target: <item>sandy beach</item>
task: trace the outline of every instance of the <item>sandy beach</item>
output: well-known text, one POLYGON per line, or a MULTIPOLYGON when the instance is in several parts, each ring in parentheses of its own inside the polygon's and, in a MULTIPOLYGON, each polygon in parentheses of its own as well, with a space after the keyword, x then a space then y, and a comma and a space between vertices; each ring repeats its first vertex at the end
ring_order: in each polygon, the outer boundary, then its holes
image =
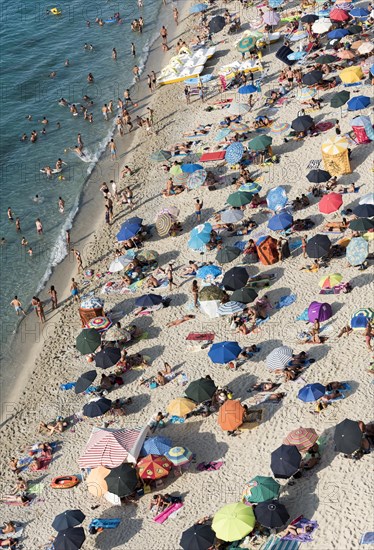
MULTIPOLYGON (((125 373, 123 386, 109 393, 109 399, 132 398, 124 417, 83 419, 47 441, 58 441, 58 448, 47 471, 23 473, 24 478, 39 483, 36 501, 26 508, 0 505, 1 521, 16 520, 24 524, 23 548, 40 549, 55 533, 51 526, 55 516, 67 509, 81 509, 86 516, 85 528, 92 518, 122 518, 118 528, 87 536, 83 549, 178 549, 181 533, 202 516, 213 516, 225 504, 240 501, 244 484, 256 475, 271 476, 270 456, 289 432, 301 426, 315 429, 323 443, 321 463, 292 484, 282 479, 280 497, 292 520, 302 514, 319 525, 307 547, 311 550, 340 549, 349 550, 359 548, 360 535, 373 530, 373 454, 364 455, 361 460, 349 460, 334 450, 334 427, 346 418, 370 423, 373 419, 373 376, 368 370, 373 354, 366 347, 362 330, 338 339, 338 334, 358 309, 372 307, 374 287, 372 264, 365 272, 348 265, 345 257, 335 258, 316 272, 301 269, 312 261, 303 257, 300 244, 286 260, 267 266, 257 263, 247 266, 251 276, 273 274, 270 287, 258 290, 259 296, 267 295, 273 307, 268 321, 246 336, 232 330, 227 316, 211 319, 193 306, 191 287, 193 278, 182 277, 182 270, 190 261, 215 263, 216 250, 200 253, 187 247, 190 233, 195 226, 195 198, 203 201, 201 223, 214 221, 214 213, 223 209, 229 195, 235 190, 232 182, 239 172, 222 161, 208 164, 219 180, 212 191, 205 186, 167 198, 162 195, 168 176, 149 156, 186 139, 181 135, 203 123, 212 127, 193 148, 187 162, 197 162, 204 151, 217 149, 216 135, 226 110, 205 111, 207 106, 224 99, 242 101, 236 88, 220 94, 217 78, 208 85, 204 104, 196 95, 187 106, 182 83, 159 87, 153 95, 147 90, 146 75, 152 68, 158 72, 173 54, 177 39, 189 41, 195 36, 194 19, 188 16, 190 2, 178 2, 180 24, 175 27, 170 3, 162 10, 159 21, 168 23, 170 52, 161 55, 160 39, 153 46, 139 86, 132 91, 139 106, 133 113, 144 117, 147 105, 154 110, 154 125, 151 135, 141 128, 121 139, 117 136, 117 162, 112 162, 108 155, 101 159, 88 181, 71 234, 71 241, 82 253, 84 268, 95 271, 91 280, 80 276, 72 253, 54 271, 47 288, 52 284, 58 289, 60 305, 56 312, 51 312, 46 290, 40 297, 46 303, 47 323, 41 326, 34 312, 29 313, 14 339, 14 357, 2 384, 2 443, 0 455, 2 470, 2 494, 6 494, 16 481, 8 466, 10 458, 23 455, 26 447, 43 440, 38 433, 39 422, 79 414, 90 397, 60 390, 60 385, 75 381, 82 373, 93 368, 74 346, 81 327, 77 304, 72 301, 69 288, 72 276, 77 280, 81 295, 91 293, 104 299, 111 318, 125 326, 135 323, 145 337, 130 346, 128 351, 146 356, 150 366, 143 370, 133 369, 125 373), (171 472, 160 491, 183 496, 184 507, 162 525, 154 523, 148 509, 151 495, 143 495, 136 504, 119 507, 90 495, 84 482, 66 491, 53 490, 49 483, 54 476, 79 474, 78 459, 94 427, 110 421, 109 428, 144 427, 159 410, 165 412, 170 401, 184 394, 185 384, 209 374, 219 387, 229 387, 235 399, 263 412, 260 426, 232 438, 217 424, 217 415, 193 417, 180 424, 169 422, 155 432, 191 450, 195 458, 181 477, 171 472), (104 283, 120 280, 120 275, 107 273, 110 263, 115 259, 116 235, 122 223, 131 216, 140 216, 146 225, 153 224, 151 237, 145 240, 142 250, 157 250, 161 268, 173 262, 175 288, 160 290, 161 295, 170 298, 170 307, 134 319, 135 299, 146 292, 144 288, 135 293, 102 295, 104 283), (255 344, 260 350, 235 370, 210 362, 208 350, 193 346, 185 339, 190 332, 213 332, 215 342, 235 340, 243 347, 255 344), (266 356, 280 345, 289 345, 295 354, 305 350, 316 361, 295 381, 284 382, 266 367, 266 356), (304 385, 318 382, 324 385, 333 380, 348 382, 351 389, 344 399, 336 401, 320 414, 314 414, 314 404, 301 402, 296 396, 304 385), (331 304, 333 315, 324 325, 325 342, 319 345, 301 344, 298 334, 306 329, 306 323, 295 319, 315 300, 331 304), (115 202, 113 224, 105 224, 101 182, 118 181, 120 190, 129 184, 134 191, 134 211, 115 202), (154 226, 157 211, 176 205, 183 230, 176 237, 159 237, 154 226), (350 294, 319 294, 318 280, 329 273, 339 273, 353 286, 350 294), (279 391, 286 393, 281 403, 261 402, 265 394, 246 392, 253 384, 271 379, 280 383, 279 391), (140 377, 154 377, 166 361, 173 367, 174 379, 154 390, 140 384, 140 377), (196 464, 222 460, 220 471, 198 472, 196 464), (276 309, 277 301, 291 294, 296 298, 290 306, 276 309), (188 314, 196 317, 178 326, 167 328, 167 324, 188 314), (135 174, 121 179, 119 175, 124 165, 129 165, 135 174)), ((261 197, 278 184, 284 187, 291 202, 311 187, 306 177, 311 161, 321 160, 321 143, 335 135, 333 127, 305 140, 284 142, 284 134, 273 135, 272 151, 279 157, 279 164, 249 166, 256 181, 262 186, 261 197)), ((372 144, 350 144, 352 173, 338 177, 344 187, 354 182, 360 193, 342 195, 344 209, 357 206, 362 196, 373 191, 372 144)), ((270 90, 278 89, 278 73, 286 67, 275 56, 282 40, 263 49, 261 92, 252 111, 243 116, 244 123, 253 123, 270 90)), ((242 33, 229 35, 226 28, 213 36, 216 52, 205 67, 217 77, 219 68, 241 57, 234 47, 242 33)), ((351 112, 344 115, 329 106, 332 95, 344 88, 340 87, 319 94, 323 101, 321 110, 310 113, 316 123, 339 120, 343 136, 351 131, 351 112)), ((277 124, 293 122, 302 107, 296 97, 296 87, 269 117, 277 124)), ((311 196, 309 206, 299 214, 315 222, 307 237, 320 233, 324 221, 340 218, 340 214, 321 215, 316 197, 311 196)), ((244 211, 257 225, 250 237, 255 238, 274 233, 266 228, 272 214, 265 208, 244 211)), ((256 9, 241 12, 243 31, 249 28, 249 21, 257 16, 256 9)), ((248 240, 248 236, 224 236, 224 245, 248 240)), ((243 256, 223 266, 224 270, 244 263, 243 256)), ((359 93, 372 96, 372 90, 366 80, 359 93)), ((227 6, 231 13, 240 9, 233 2, 227 6)), ((298 232, 291 237, 300 239, 306 232, 298 232)), ((223 11, 212 7, 209 16, 223 11)), ((332 242, 336 243, 340 235, 333 235, 332 242)))

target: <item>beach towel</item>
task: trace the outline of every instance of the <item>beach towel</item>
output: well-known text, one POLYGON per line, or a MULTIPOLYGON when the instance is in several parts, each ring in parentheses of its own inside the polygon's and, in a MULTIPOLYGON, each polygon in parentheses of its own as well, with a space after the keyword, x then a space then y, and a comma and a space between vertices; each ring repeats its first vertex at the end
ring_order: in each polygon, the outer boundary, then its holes
POLYGON ((271 536, 260 548, 260 550, 297 550, 300 545, 299 541, 293 540, 294 541, 288 540, 282 540, 273 536, 271 536))
POLYGON ((289 294, 291 295, 286 295, 281 297, 277 303, 276 302, 275 309, 277 309, 278 310, 291 305, 295 302, 297 298, 295 294, 289 294))
POLYGON ((301 239, 295 239, 297 240, 290 241, 289 244, 289 248, 291 253, 298 249, 302 246, 302 242, 301 239))
POLYGON ((28 490, 30 494, 36 495, 40 495, 43 491, 45 487, 44 483, 42 482, 31 482, 30 481, 28 490))
POLYGON ((219 461, 215 462, 213 461, 211 462, 203 462, 199 463, 196 467, 196 470, 201 471, 213 471, 218 470, 223 466, 224 462, 223 461, 219 461))
POLYGON ((183 503, 174 503, 176 504, 172 504, 154 518, 153 517, 153 521, 158 522, 156 523, 162 524, 173 514, 178 511, 183 507, 183 503))
POLYGON ((360 540, 360 544, 362 545, 367 544, 374 544, 374 532, 367 532, 363 534, 360 540))
POLYGON ((67 382, 69 383, 61 384, 59 388, 59 389, 63 391, 69 390, 74 388, 76 383, 74 382, 67 382))
POLYGON ((318 527, 318 523, 314 520, 309 520, 302 517, 291 524, 300 529, 306 525, 309 525, 313 527, 312 531, 307 533, 303 533, 296 536, 290 534, 283 537, 281 540, 288 541, 292 541, 309 542, 313 541, 312 535, 318 527))
POLYGON ((316 129, 321 132, 325 132, 329 130, 334 127, 334 123, 330 121, 325 121, 327 122, 320 122, 316 125, 316 129))
POLYGON ((298 321, 304 321, 309 322, 309 318, 308 311, 309 308, 305 308, 305 309, 302 313, 297 316, 295 320, 298 321))
POLYGON ((192 332, 187 335, 186 340, 193 341, 202 341, 206 340, 211 341, 209 340, 214 340, 215 336, 215 333, 196 333, 192 332))
POLYGON ((118 518, 104 519, 98 518, 94 518, 89 525, 89 529, 92 527, 98 529, 100 528, 105 529, 114 529, 118 527, 122 519, 118 518))
POLYGON ((200 157, 199 162, 206 162, 213 161, 224 160, 225 156, 225 151, 218 151, 214 152, 209 152, 205 153, 200 157))

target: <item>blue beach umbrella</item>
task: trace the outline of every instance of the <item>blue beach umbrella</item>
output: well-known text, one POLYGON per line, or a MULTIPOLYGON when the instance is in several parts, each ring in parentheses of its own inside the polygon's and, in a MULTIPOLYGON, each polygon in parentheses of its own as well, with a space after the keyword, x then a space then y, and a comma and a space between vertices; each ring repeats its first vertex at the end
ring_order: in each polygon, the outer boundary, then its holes
POLYGON ((277 186, 269 191, 266 198, 267 204, 270 209, 274 211, 280 210, 286 205, 287 201, 287 195, 285 190, 282 186, 277 186))
POLYGON ((196 273, 196 277, 202 279, 204 279, 208 277, 212 277, 214 278, 222 274, 222 269, 217 266, 213 265, 207 265, 198 269, 196 273))
POLYGON ((274 216, 269 220, 268 224, 268 228, 274 231, 279 231, 287 229, 292 225, 293 221, 293 217, 289 214, 285 212, 283 212, 279 214, 274 216))
POLYGON ((186 164, 182 164, 181 167, 182 171, 186 173, 192 173, 198 170, 203 170, 204 168, 200 164, 188 163, 186 164))
POLYGON ((350 16, 359 19, 365 19, 369 16, 370 12, 366 9, 364 8, 353 8, 349 13, 350 16))
POLYGON ((143 219, 137 217, 133 217, 124 222, 121 227, 120 230, 116 236, 119 242, 127 240, 133 238, 140 230, 143 219))
POLYGON ((210 239, 210 234, 212 230, 211 224, 205 223, 206 224, 201 224, 196 227, 192 230, 190 234, 190 238, 188 244, 189 248, 196 250, 200 250, 204 245, 208 243, 210 239))
POLYGON ((349 31, 345 29, 336 29, 334 30, 329 32, 327 35, 329 39, 340 39, 349 34, 349 31))
POLYGON ((370 68, 370 72, 373 76, 374 74, 374 63, 370 68))
POLYGON ((369 203, 365 203, 367 204, 359 204, 353 211, 353 212, 356 216, 360 218, 362 217, 366 217, 370 218, 374 216, 374 205, 369 203))
POLYGON ((227 149, 225 155, 225 159, 227 163, 232 165, 238 163, 241 159, 243 155, 244 151, 244 148, 241 142, 233 142, 227 149))
POLYGON ((269 2, 268 3, 271 8, 277 8, 281 6, 284 2, 284 0, 269 0, 269 2))
POLYGON ((253 85, 249 84, 251 85, 245 85, 241 86, 238 90, 240 95, 241 94, 251 94, 258 91, 257 87, 253 85))
POLYGON ((351 240, 346 249, 346 258, 351 266, 358 266, 362 264, 366 259, 368 255, 368 242, 362 237, 356 237, 351 240))
POLYGON ((256 194, 260 192, 262 188, 257 182, 247 182, 249 183, 242 184, 238 190, 239 191, 248 192, 252 194, 256 194))
POLYGON ((208 9, 208 5, 204 3, 200 3, 190 7, 190 14, 194 14, 206 11, 208 9))
POLYGON ((147 294, 137 298, 135 301, 135 305, 138 307, 151 307, 157 305, 159 305, 162 301, 163 300, 162 296, 154 294, 147 294))
POLYGON ((172 447, 172 442, 170 438, 159 436, 155 436, 145 440, 141 450, 140 454, 146 456, 152 454, 161 456, 168 452, 172 447))
POLYGON ((241 348, 237 342, 233 341, 226 341, 218 343, 212 345, 208 353, 208 357, 209 356, 213 363, 220 364, 225 364, 231 361, 236 359, 241 352, 241 348))
POLYGON ((298 398, 304 402, 312 402, 317 400, 322 397, 325 393, 326 389, 322 384, 318 383, 314 383, 312 384, 308 384, 299 390, 298 394, 298 398))
POLYGON ((207 173, 204 169, 202 170, 197 170, 194 172, 189 174, 186 184, 189 189, 195 189, 201 187, 204 183, 206 179, 207 175, 207 173))
POLYGON ((214 139, 217 142, 221 141, 231 133, 231 129, 229 128, 221 128, 217 133, 214 139))
POLYGON ((370 105, 370 97, 361 95, 359 96, 354 97, 348 101, 348 110, 352 111, 364 109, 370 105))

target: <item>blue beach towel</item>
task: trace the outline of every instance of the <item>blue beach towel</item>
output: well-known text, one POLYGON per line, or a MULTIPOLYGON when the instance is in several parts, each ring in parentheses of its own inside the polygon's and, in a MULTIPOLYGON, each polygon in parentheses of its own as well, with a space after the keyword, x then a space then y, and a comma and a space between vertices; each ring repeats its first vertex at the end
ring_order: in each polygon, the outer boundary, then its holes
POLYGON ((89 528, 93 527, 97 529, 99 528, 108 529, 113 529, 117 528, 121 521, 121 518, 105 519, 94 518, 89 525, 89 528))
POLYGON ((366 544, 374 544, 374 532, 367 532, 363 534, 360 540, 360 543, 361 545, 366 544))
POLYGON ((295 320, 298 321, 304 321, 308 322, 309 321, 308 312, 308 308, 305 308, 305 309, 302 313, 297 316, 295 320))
POLYGON ((300 544, 298 541, 294 541, 282 540, 273 536, 272 536, 261 546, 260 550, 298 550, 300 544))
POLYGON ((275 307, 275 309, 282 309, 283 307, 287 307, 291 305, 295 302, 297 298, 295 294, 289 294, 291 295, 282 296, 276 304, 275 307))
POLYGON ((296 250, 300 248, 302 246, 302 242, 301 239, 295 239, 297 240, 290 241, 289 244, 289 248, 291 253, 296 250))

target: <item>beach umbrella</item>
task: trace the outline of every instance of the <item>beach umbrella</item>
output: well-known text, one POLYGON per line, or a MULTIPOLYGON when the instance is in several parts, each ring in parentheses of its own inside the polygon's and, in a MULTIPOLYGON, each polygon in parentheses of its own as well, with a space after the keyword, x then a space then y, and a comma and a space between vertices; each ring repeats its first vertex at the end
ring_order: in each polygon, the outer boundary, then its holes
POLYGON ((299 451, 296 446, 292 445, 284 445, 284 444, 271 453, 271 469, 273 473, 275 478, 286 479, 291 477, 299 470, 301 459, 301 455, 299 451))
POLYGON ((361 95, 359 96, 354 97, 348 101, 348 110, 352 111, 364 109, 370 105, 370 97, 369 97, 361 95))
POLYGON ((274 499, 278 498, 280 490, 280 484, 276 480, 271 477, 260 476, 256 476, 247 483, 245 485, 242 495, 242 500, 247 502, 255 504, 274 499))
POLYGON ((177 163, 172 165, 169 171, 170 175, 175 176, 183 173, 182 169, 180 164, 177 163))
POLYGON ((362 237, 356 237, 352 238, 346 249, 346 258, 348 262, 351 266, 358 266, 363 264, 367 257, 369 251, 368 246, 368 242, 362 237))
POLYGON ((356 41, 351 43, 351 49, 355 50, 359 50, 357 49, 364 43, 363 40, 359 39, 360 40, 356 40, 356 41))
POLYGON ((124 222, 121 226, 120 230, 117 234, 116 237, 119 242, 127 240, 132 238, 141 230, 142 219, 138 217, 133 217, 124 222))
POLYGON ((61 530, 53 541, 53 550, 77 550, 81 548, 86 538, 84 530, 82 527, 77 527, 71 528, 61 530))
POLYGON ((71 509, 57 515, 53 521, 52 526, 55 530, 59 532, 67 529, 75 527, 81 524, 84 520, 86 516, 81 510, 77 509, 71 509))
POLYGON ((197 406, 194 402, 189 399, 183 398, 182 396, 171 401, 167 407, 167 411, 170 415, 174 416, 183 417, 192 411, 197 406))
POLYGON ((333 192, 323 196, 323 197, 319 202, 318 206, 321 213, 328 214, 332 213, 338 210, 342 206, 343 202, 342 195, 339 193, 335 193, 333 192))
POLYGON ((115 365, 119 361, 121 356, 121 352, 119 348, 115 347, 107 347, 98 352, 95 356, 95 363, 98 368, 106 369, 111 367, 115 365))
POLYGON ((336 108, 342 107, 345 103, 346 104, 350 97, 350 92, 348 91, 342 90, 344 91, 339 92, 332 97, 330 101, 330 103, 331 107, 336 108))
POLYGON ((250 203, 252 200, 253 196, 251 193, 238 191, 229 195, 226 202, 230 205, 234 207, 238 207, 243 206, 250 203))
POLYGON ((210 525, 206 524, 195 524, 183 532, 179 543, 183 550, 208 550, 213 546, 215 539, 215 534, 210 525))
POLYGON ((204 184, 207 177, 207 172, 203 169, 201 170, 197 170, 189 175, 186 184, 189 189, 195 189, 200 187, 204 184))
POLYGON ((329 15, 330 19, 334 21, 339 21, 341 22, 346 21, 350 18, 348 13, 344 10, 337 8, 336 8, 332 10, 329 15))
POLYGON ((317 92, 315 89, 309 88, 303 88, 297 90, 296 96, 299 101, 306 101, 310 99, 315 96, 317 92))
POLYGON ((244 212, 242 210, 230 209, 229 210, 225 210, 221 215, 221 221, 224 223, 237 223, 241 220, 242 220, 244 216, 244 212))
POLYGON ((352 51, 348 50, 343 50, 339 52, 338 51, 337 56, 341 59, 345 59, 350 60, 355 58, 356 56, 352 51))
POLYGON ((101 343, 101 338, 100 333, 93 329, 83 329, 76 339, 76 347, 80 353, 84 355, 94 353, 98 347, 101 343))
POLYGON ((271 128, 270 131, 270 133, 277 134, 283 134, 287 132, 289 130, 290 126, 288 123, 274 123, 271 128))
POLYGON ((298 393, 298 397, 301 401, 306 402, 313 402, 319 399, 325 394, 326 390, 325 386, 321 384, 317 383, 308 384, 301 388, 298 393))
POLYGON ((327 171, 320 169, 313 169, 306 176, 309 182, 314 183, 322 183, 327 181, 331 178, 331 174, 327 171))
POLYGON ((98 466, 98 467, 91 469, 85 481, 89 492, 91 494, 96 498, 100 498, 105 495, 108 491, 108 487, 105 478, 110 472, 110 469, 106 468, 102 466, 98 466))
POLYGON ((110 410, 112 405, 112 401, 106 398, 100 398, 92 401, 88 403, 83 406, 83 415, 90 418, 93 418, 101 416, 110 410))
POLYGON ((224 297, 225 293, 222 289, 217 286, 211 285, 204 287, 201 289, 199 297, 200 301, 220 300, 224 297))
POLYGON ((248 144, 248 148, 255 151, 262 151, 264 150, 272 144, 272 137, 270 136, 264 135, 260 135, 251 140, 248 144))
POLYGON ((276 211, 282 209, 286 204, 288 199, 287 198, 286 192, 284 188, 278 185, 277 187, 270 189, 267 195, 266 200, 268 206, 271 210, 276 211))
POLYGON ((230 301, 220 305, 218 309, 218 313, 222 316, 227 315, 232 315, 237 313, 242 312, 245 307, 245 305, 241 303, 234 301, 230 301))
POLYGON ((290 517, 288 512, 284 505, 277 500, 270 500, 258 504, 255 508, 255 515, 256 519, 259 523, 265 527, 272 528, 276 528, 280 527, 286 523, 290 517))
POLYGON ((271 218, 268 223, 268 228, 274 231, 281 231, 287 229, 291 227, 293 223, 293 217, 289 214, 285 212, 276 215, 271 218))
POLYGON ((374 205, 365 203, 354 208, 353 213, 358 217, 366 217, 370 218, 374 216, 374 205))
POLYGON ((112 323, 107 317, 103 316, 98 316, 88 321, 87 326, 89 328, 97 330, 99 332, 103 332, 113 325, 112 324, 112 323))
POLYGON ((138 482, 137 472, 133 464, 128 463, 124 463, 119 466, 110 470, 110 473, 106 476, 105 480, 107 484, 109 492, 114 494, 121 498, 129 495, 134 492, 138 482))
POLYGON ((232 268, 225 273, 222 283, 226 290, 231 290, 233 291, 241 288, 245 286, 249 278, 248 270, 244 267, 237 267, 232 268))
POLYGON ((138 307, 147 307, 145 308, 156 306, 162 303, 163 299, 164 298, 160 295, 154 294, 148 293, 150 294, 143 295, 139 297, 135 300, 135 306, 138 307))
MULTIPOLYGON (((256 45, 256 38, 253 36, 249 35, 242 38, 236 45, 236 50, 241 53, 245 53, 253 49, 256 45)), ((240 89, 239 92, 240 94, 240 89)))
POLYGON ((301 453, 306 452, 316 443, 319 438, 318 434, 316 432, 313 428, 306 428, 300 427, 290 432, 283 441, 283 444, 288 445, 292 445, 296 446, 301 453))
POLYGON ((267 368, 272 371, 279 370, 284 370, 288 364, 292 359, 293 349, 287 346, 280 346, 276 348, 267 356, 266 361, 267 368))
POLYGON ((335 450, 349 455, 360 449, 363 435, 358 422, 349 419, 345 419, 337 425, 336 425, 334 434, 335 450))
POLYGON ((131 263, 132 259, 124 255, 117 258, 112 262, 111 263, 109 267, 109 271, 112 273, 118 272, 131 263))
POLYGON ((222 274, 222 269, 219 267, 215 265, 205 265, 197 270, 196 275, 196 277, 201 279, 205 279, 209 277, 213 278, 213 279, 217 277, 222 274))
POLYGON ((303 23, 313 23, 319 19, 318 15, 312 14, 307 14, 300 18, 303 23))
POLYGON ((315 60, 316 63, 321 64, 330 64, 336 62, 337 60, 336 56, 329 54, 325 54, 320 56, 315 60))
POLYGON ((210 400, 216 392, 217 388, 213 380, 205 378, 201 378, 194 381, 189 384, 185 391, 186 396, 190 399, 197 403, 201 403, 205 401, 210 400))
POLYGON ((312 117, 308 115, 302 115, 304 116, 300 116, 293 120, 291 127, 297 132, 304 132, 306 131, 313 126, 314 122, 312 117))
POLYGON ((366 232, 374 228, 374 221, 370 219, 366 218, 357 218, 359 219, 352 220, 349 225, 350 229, 354 231, 361 232, 366 232))
POLYGON ((274 26, 276 26, 280 21, 280 15, 276 12, 272 11, 268 11, 264 13, 263 18, 264 23, 273 27, 274 26))
POLYGON ((371 192, 361 197, 361 198, 359 201, 359 205, 374 205, 374 193, 372 192, 371 192))
POLYGON ((281 6, 284 2, 284 0, 269 0, 268 5, 272 8, 277 8, 281 6))
POLYGON ((245 133, 249 131, 250 129, 248 125, 244 123, 240 122, 235 122, 230 125, 230 127, 231 131, 235 133, 245 133))
POLYGON ((210 33, 214 34, 221 31, 224 27, 226 23, 225 18, 221 16, 216 16, 211 19, 209 23, 209 27, 210 33))
POLYGON ((164 237, 168 235, 173 224, 173 219, 168 213, 158 214, 156 221, 156 224, 155 224, 157 232, 160 237, 164 237))
POLYGON ((161 162, 166 161, 170 159, 172 155, 169 151, 163 150, 159 150, 151 154, 150 159, 156 162, 161 162))
POLYGON ((313 33, 318 34, 323 34, 327 32, 328 32, 332 25, 331 21, 329 19, 323 18, 313 23, 312 28, 313 33))
POLYGON ((164 456, 150 454, 145 457, 139 460, 137 464, 138 474, 141 479, 154 480, 160 479, 168 476, 172 468, 172 463, 164 456))
POLYGON ((193 455, 191 451, 185 447, 180 446, 176 446, 171 448, 166 454, 165 456, 172 462, 174 466, 181 466, 188 463, 192 460, 193 455))
POLYGON ((367 9, 363 8, 353 8, 349 13, 350 16, 355 18, 358 19, 366 19, 370 14, 370 13, 367 9))
POLYGON ((320 258, 328 254, 331 247, 331 243, 327 235, 318 234, 308 240, 306 248, 307 255, 311 258, 320 258))
POLYGON ((208 355, 212 362, 216 364, 225 364, 236 359, 241 352, 241 348, 237 342, 233 341, 226 341, 213 344, 209 350, 208 355))
POLYGON ((217 512, 216 513, 213 519, 212 528, 218 539, 227 542, 237 541, 242 539, 250 533, 253 529, 256 521, 252 508, 242 503, 234 503, 226 505, 217 512))
POLYGON ((362 330, 366 328, 369 322, 374 322, 374 308, 362 308, 355 312, 351 319, 350 324, 352 329, 357 330, 362 330))
POLYGON ((214 139, 217 143, 218 142, 222 140, 230 134, 231 130, 231 128, 221 128, 217 133, 214 139))
POLYGON ((242 157, 244 152, 244 148, 242 143, 238 142, 233 142, 226 150, 225 155, 225 159, 227 163, 232 165, 236 164, 240 161, 242 157))
POLYGON ((194 163, 185 163, 187 164, 182 164, 181 167, 182 171, 186 173, 191 174, 197 171, 198 170, 203 170, 204 168, 200 164, 194 163))
POLYGON ((251 193, 253 194, 257 194, 261 191, 262 187, 256 182, 249 182, 243 184, 239 187, 238 191, 251 193))
POLYGON ((233 431, 243 424, 244 409, 242 405, 239 400, 227 400, 222 405, 219 410, 218 419, 218 423, 223 430, 228 431, 233 431))
POLYGON ((92 383, 96 378, 97 374, 96 370, 92 370, 84 373, 78 378, 74 388, 75 393, 78 394, 84 392, 92 383))
POLYGON ((190 238, 188 244, 189 247, 195 250, 200 250, 206 244, 209 242, 212 229, 211 223, 204 223, 206 224, 201 224, 197 226, 192 230, 190 234, 190 238))
POLYGON ((242 304, 247 304, 253 302, 258 296, 255 290, 249 287, 243 287, 239 289, 234 291, 231 296, 230 301, 238 302, 242 304))
POLYGON ((227 110, 228 114, 239 115, 244 115, 249 112, 250 108, 247 104, 235 102, 232 102, 227 110))
MULTIPOLYGON (((255 86, 251 84, 247 85, 240 86, 238 90, 239 94, 253 94, 253 93, 258 91, 258 88, 255 86)), ((233 126, 232 124, 231 126, 233 126)))
POLYGON ((130 330, 125 329, 116 325, 110 328, 105 334, 105 340, 109 342, 116 342, 122 340, 128 341, 131 339, 131 335, 129 331, 130 330))
POLYGON ((344 84, 350 84, 360 82, 364 75, 363 76, 362 68, 359 66, 351 66, 353 67, 348 67, 339 72, 338 74, 341 80, 344 84))
POLYGON ((199 3, 190 7, 190 14, 194 14, 206 11, 208 9, 208 5, 204 3, 199 3))
POLYGON ((345 137, 339 136, 338 135, 331 138, 329 138, 324 142, 323 142, 321 147, 322 151, 328 155, 334 156, 343 152, 348 149, 348 143, 345 137))
POLYGON ((328 289, 332 288, 338 284, 342 281, 343 277, 342 275, 338 273, 333 273, 335 274, 326 275, 324 276, 320 279, 318 285, 319 283, 320 288, 327 289, 328 289))
POLYGON ((231 246, 226 246, 221 249, 217 252, 216 259, 218 263, 223 264, 232 262, 235 259, 241 254, 241 252, 239 248, 231 246))
POLYGON ((155 436, 146 439, 143 444, 140 454, 144 456, 149 454, 156 455, 164 455, 172 446, 172 442, 170 438, 159 436, 155 436))
POLYGON ((362 26, 355 24, 357 25, 353 25, 349 26, 347 30, 348 30, 351 35, 354 35, 362 32, 362 26))
POLYGON ((348 35, 349 33, 350 32, 346 29, 334 29, 327 34, 328 38, 332 40, 338 40, 348 35))
MULTIPOLYGON (((308 86, 313 86, 322 80, 323 76, 323 72, 318 70, 313 70, 303 75, 302 79, 302 83, 308 86)), ((310 119, 312 118, 308 115, 305 116, 310 119)), ((300 118, 306 118, 304 117, 297 117, 300 118)), ((291 127, 295 129, 293 126, 291 127)))
MULTIPOLYGON (((292 42, 296 42, 300 40, 302 40, 308 36, 307 32, 303 30, 299 31, 297 31, 294 33, 290 35, 289 40, 292 42)), ((293 59, 300 59, 306 55, 307 55, 307 52, 301 51, 297 51, 299 52, 293 52, 293 54, 289 54, 295 56, 293 59)))

